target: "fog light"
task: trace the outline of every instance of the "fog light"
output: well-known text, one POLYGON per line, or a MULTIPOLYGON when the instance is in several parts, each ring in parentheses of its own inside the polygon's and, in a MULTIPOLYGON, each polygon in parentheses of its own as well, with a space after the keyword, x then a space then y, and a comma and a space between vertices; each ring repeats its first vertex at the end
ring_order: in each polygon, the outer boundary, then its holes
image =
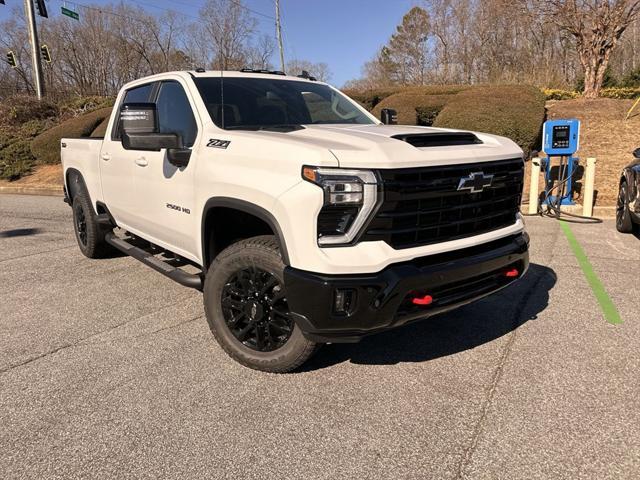
POLYGON ((338 314, 350 314, 355 304, 356 294, 355 290, 349 289, 336 289, 334 293, 334 312, 338 314))
POLYGON ((518 276, 519 274, 519 273, 518 269, 514 268, 507 270, 504 272, 504 276, 510 278, 514 278, 518 276))

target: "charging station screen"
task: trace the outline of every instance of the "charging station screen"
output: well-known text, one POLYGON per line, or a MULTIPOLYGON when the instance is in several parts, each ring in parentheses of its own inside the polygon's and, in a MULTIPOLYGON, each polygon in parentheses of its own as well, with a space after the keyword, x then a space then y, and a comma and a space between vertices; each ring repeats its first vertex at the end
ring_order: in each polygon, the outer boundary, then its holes
POLYGON ((569 126, 553 126, 553 133, 552 144, 553 148, 565 148, 569 146, 569 126))

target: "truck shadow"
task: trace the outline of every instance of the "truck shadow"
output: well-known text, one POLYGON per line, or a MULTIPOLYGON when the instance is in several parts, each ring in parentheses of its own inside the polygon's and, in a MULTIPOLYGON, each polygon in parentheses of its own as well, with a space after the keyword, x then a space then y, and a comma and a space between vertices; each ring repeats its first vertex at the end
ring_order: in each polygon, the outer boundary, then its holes
POLYGON ((19 229, 15 229, 11 230, 0 231, 0 238, 11 238, 16 237, 36 235, 42 232, 42 228, 23 228, 19 229))
POLYGON ((555 285, 557 277, 554 271, 546 266, 531 264, 528 272, 519 282, 489 297, 451 312, 439 315, 398 329, 368 337, 356 344, 334 344, 323 347, 300 371, 311 371, 324 368, 347 361, 357 364, 380 365, 389 365, 405 362, 423 362, 471 349, 496 339, 516 329, 528 321, 533 320, 548 306, 549 292, 555 285))

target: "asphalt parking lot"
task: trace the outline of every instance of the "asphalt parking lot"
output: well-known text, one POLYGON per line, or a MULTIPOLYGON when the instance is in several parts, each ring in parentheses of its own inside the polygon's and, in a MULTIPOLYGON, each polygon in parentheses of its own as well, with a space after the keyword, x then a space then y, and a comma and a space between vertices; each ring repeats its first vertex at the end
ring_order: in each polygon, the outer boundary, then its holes
POLYGON ((350 345, 326 345, 301 372, 275 376, 246 369, 229 359, 213 340, 203 315, 201 294, 177 285, 129 257, 89 260, 81 255, 73 238, 70 210, 59 197, 0 196, 0 478, 26 478, 389 478, 620 479, 640 476, 640 238, 618 235, 611 220, 596 226, 571 226, 624 323, 608 323, 557 220, 534 218, 526 220, 532 239, 530 272, 517 285, 457 311, 350 345))

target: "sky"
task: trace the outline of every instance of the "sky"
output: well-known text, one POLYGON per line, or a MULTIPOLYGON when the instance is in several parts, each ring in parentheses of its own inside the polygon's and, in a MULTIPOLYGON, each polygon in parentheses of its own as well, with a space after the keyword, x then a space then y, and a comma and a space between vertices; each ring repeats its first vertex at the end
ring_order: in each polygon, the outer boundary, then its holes
MULTIPOLYGON (((348 80, 360 77, 362 67, 388 39, 403 16, 418 0, 281 0, 281 15, 283 22, 283 37, 285 60, 296 58, 304 59, 314 62, 326 62, 333 73, 330 82, 340 87, 348 80)), ((161 14, 165 8, 177 11, 194 21, 206 0, 121 0, 127 3, 139 6, 150 13, 161 14)), ((263 15, 254 14, 261 32, 275 35, 275 9, 273 0, 244 0, 243 5, 263 15)), ((0 22, 13 14, 15 7, 19 7, 22 16, 23 0, 5 0, 5 5, 0 5, 0 22)), ((64 0, 46 0, 50 18, 59 15, 64 0)), ((95 5, 115 3, 107 0, 78 0, 78 4, 95 5)), ((74 7, 74 2, 66 1, 66 7, 82 13, 82 7, 74 7)), ((276 52, 272 64, 280 65, 276 52)))

